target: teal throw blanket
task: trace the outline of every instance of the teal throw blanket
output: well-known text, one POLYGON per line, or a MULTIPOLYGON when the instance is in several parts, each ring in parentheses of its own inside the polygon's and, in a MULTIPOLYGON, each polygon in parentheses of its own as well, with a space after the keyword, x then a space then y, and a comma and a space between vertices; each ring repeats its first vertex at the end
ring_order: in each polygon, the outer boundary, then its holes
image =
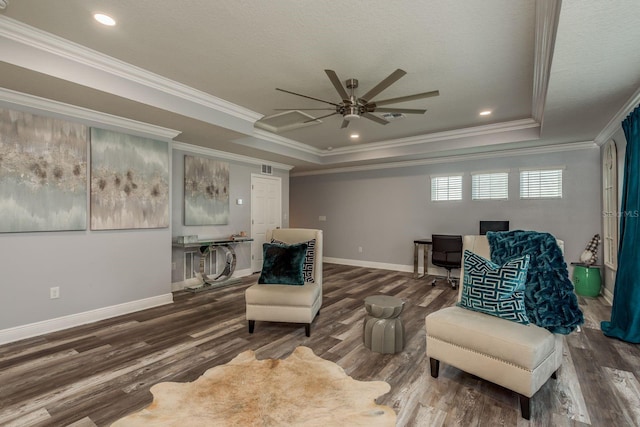
POLYGON ((583 314, 579 307, 572 283, 569 278, 566 264, 561 250, 556 241, 555 237, 548 233, 529 231, 516 230, 504 232, 488 232, 487 237, 489 242, 492 261, 498 264, 502 264, 514 257, 529 255, 530 260, 525 289, 525 307, 529 321, 554 333, 568 334, 584 322, 583 314))

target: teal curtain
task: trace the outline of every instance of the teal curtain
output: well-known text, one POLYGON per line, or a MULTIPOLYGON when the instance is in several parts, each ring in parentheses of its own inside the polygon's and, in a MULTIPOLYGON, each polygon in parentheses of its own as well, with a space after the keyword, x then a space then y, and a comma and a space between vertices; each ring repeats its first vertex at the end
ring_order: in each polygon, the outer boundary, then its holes
POLYGON ((616 276, 611 321, 601 322, 601 329, 605 335, 633 343, 640 343, 640 174, 640 105, 623 121, 622 125, 627 142, 625 158, 623 189, 620 211, 620 235, 618 255, 618 268, 616 276))

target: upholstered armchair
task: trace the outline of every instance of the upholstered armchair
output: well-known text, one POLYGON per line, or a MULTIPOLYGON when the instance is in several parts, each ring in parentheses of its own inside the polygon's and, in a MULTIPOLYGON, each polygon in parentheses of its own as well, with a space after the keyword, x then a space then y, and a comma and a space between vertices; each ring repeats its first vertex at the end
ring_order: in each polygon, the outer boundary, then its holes
MULTIPOLYGON (((290 229, 278 229, 267 231, 266 242, 276 241, 288 245, 307 243, 307 257, 313 257, 306 260, 303 275, 305 276, 303 284, 282 284, 269 280, 269 284, 259 283, 252 285, 245 291, 246 309, 246 316, 249 332, 253 333, 256 321, 299 323, 305 324, 305 334, 309 338, 311 324, 319 312, 322 302, 322 281, 323 235, 322 230, 310 229, 290 229)), ((270 273, 263 268, 261 279, 270 273)), ((265 258, 265 267, 270 261, 265 258)))
MULTIPOLYGON (((519 396, 522 416, 526 419, 530 419, 530 399, 547 381, 551 377, 555 378, 563 357, 563 335, 555 334, 544 328, 532 324, 523 324, 453 305, 426 316, 426 353, 430 360, 432 377, 438 378, 440 361, 516 392, 519 396)), ((486 236, 463 236, 463 250, 467 250, 490 260, 490 247, 486 236)), ((457 296, 460 302, 463 291, 462 282, 457 296)), ((460 276, 464 279, 464 262, 460 276)), ((557 242, 562 249, 562 241, 557 242)))

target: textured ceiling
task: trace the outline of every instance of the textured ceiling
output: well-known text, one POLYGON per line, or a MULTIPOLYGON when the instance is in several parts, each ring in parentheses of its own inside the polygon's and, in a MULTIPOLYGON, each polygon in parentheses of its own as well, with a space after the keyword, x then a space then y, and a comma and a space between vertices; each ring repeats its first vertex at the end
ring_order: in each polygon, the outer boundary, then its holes
POLYGON ((341 2, 326 0, 302 1, 290 0, 188 1, 135 0, 43 2, 39 0, 11 0, 0 16, 0 81, 2 87, 181 131, 178 141, 294 166, 299 171, 340 166, 368 164, 510 148, 592 141, 640 87, 640 52, 631 45, 640 39, 640 2, 633 0, 611 2, 564 0, 558 20, 554 18, 554 0, 423 1, 376 0, 341 2), (325 104, 276 91, 278 87, 334 102, 340 99, 323 70, 333 68, 341 79, 358 78, 362 94, 399 67, 408 73, 376 98, 390 98, 439 89, 440 96, 388 106, 428 109, 425 115, 411 115, 383 126, 363 118, 340 130, 341 116, 326 117, 321 124, 275 134, 253 129, 254 120, 280 112, 275 109, 320 108, 325 104), (119 22, 113 29, 101 26, 90 17, 95 12, 107 12, 119 22), (552 42, 553 59, 536 39, 536 31, 552 42), (492 109, 493 115, 481 118, 479 111, 492 109), (355 143, 348 135, 355 130, 361 135, 355 143), (26 42, 15 35, 24 32, 30 40, 26 42))

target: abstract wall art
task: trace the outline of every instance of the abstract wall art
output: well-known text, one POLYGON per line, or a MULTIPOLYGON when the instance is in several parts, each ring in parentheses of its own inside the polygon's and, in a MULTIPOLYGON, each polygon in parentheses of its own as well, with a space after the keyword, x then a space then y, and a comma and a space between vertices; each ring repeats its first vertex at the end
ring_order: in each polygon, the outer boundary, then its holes
POLYGON ((168 142, 155 140, 96 128, 91 128, 91 230, 164 228, 169 226, 169 155, 168 142))
POLYGON ((184 160, 184 225, 215 225, 228 224, 229 218, 229 163, 206 158, 185 155, 184 160))
POLYGON ((8 109, 0 108, 0 213, 0 232, 19 232, 85 230, 87 222, 87 144, 88 128, 84 125, 8 109))

